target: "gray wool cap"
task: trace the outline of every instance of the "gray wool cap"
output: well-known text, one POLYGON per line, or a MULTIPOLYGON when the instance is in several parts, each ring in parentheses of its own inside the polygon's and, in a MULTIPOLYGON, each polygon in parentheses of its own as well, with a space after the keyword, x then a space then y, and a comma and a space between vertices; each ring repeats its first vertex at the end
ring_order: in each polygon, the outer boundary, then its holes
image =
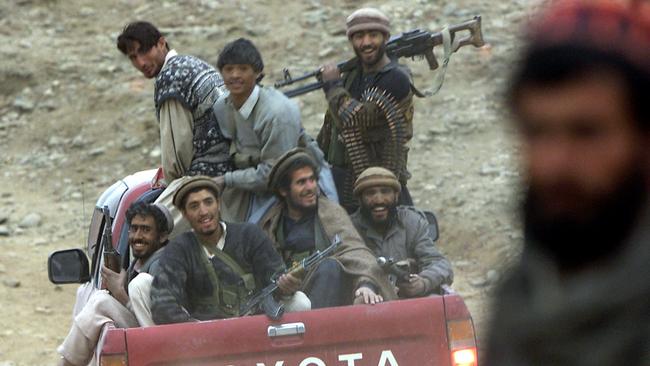
POLYGON ((390 19, 382 12, 375 8, 362 8, 355 11, 350 15, 348 17, 346 21, 346 34, 349 39, 355 33, 359 31, 370 30, 378 30, 390 36, 390 19))

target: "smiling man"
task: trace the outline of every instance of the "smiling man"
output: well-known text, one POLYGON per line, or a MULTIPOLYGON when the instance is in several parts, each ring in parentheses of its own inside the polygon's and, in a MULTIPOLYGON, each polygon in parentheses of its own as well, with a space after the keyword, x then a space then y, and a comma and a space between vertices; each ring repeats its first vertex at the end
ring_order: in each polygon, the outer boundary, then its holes
MULTIPOLYGON (((220 213, 220 188, 214 180, 205 176, 197 176, 189 179, 178 189, 174 197, 174 203, 181 211, 193 229, 178 236, 171 241, 160 261, 161 269, 154 278, 151 294, 153 320, 158 324, 227 318, 242 315, 239 310, 257 290, 269 285, 272 275, 284 268, 282 260, 273 247, 273 243, 256 225, 247 223, 234 223, 222 221, 220 213)), ((286 306, 293 310, 297 307, 293 302, 286 306)), ((294 295, 294 291, 282 293, 286 295, 294 295)), ((289 302, 294 300, 289 296, 289 302)))
POLYGON ((236 169, 215 180, 219 185, 224 187, 222 214, 230 221, 249 221, 256 222, 260 217, 251 217, 257 212, 264 211, 273 196, 266 189, 266 182, 273 162, 286 151, 297 146, 302 131, 298 106, 277 90, 257 85, 263 76, 264 65, 261 55, 253 43, 246 39, 241 38, 227 44, 219 55, 217 66, 224 77, 225 85, 229 92, 227 96, 220 98, 214 106, 214 110, 224 134, 233 141, 231 152, 236 169))
POLYGON ((288 152, 280 158, 269 175, 269 189, 279 197, 280 201, 270 209, 260 223, 265 232, 272 238, 278 251, 288 267, 316 251, 325 249, 330 245, 334 236, 338 234, 343 242, 331 257, 325 259, 316 267, 309 271, 301 278, 290 275, 283 275, 278 282, 280 288, 289 293, 299 290, 305 292, 311 301, 312 308, 319 308, 359 303, 373 304, 394 298, 395 292, 378 266, 373 255, 364 245, 349 219, 348 215, 339 205, 319 196, 318 183, 318 168, 312 156, 304 149, 297 148, 288 152))
POLYGON ((329 108, 318 138, 319 145, 325 153, 327 161, 332 165, 335 181, 341 204, 351 213, 357 208, 357 201, 352 192, 353 182, 363 170, 372 166, 381 166, 390 170, 397 176, 402 188, 400 204, 412 205, 412 200, 405 184, 410 177, 407 166, 408 141, 412 138, 413 96, 410 72, 406 67, 390 60, 384 50, 390 35, 390 22, 386 15, 374 8, 362 8, 352 13, 346 20, 346 34, 359 62, 354 69, 342 75, 334 63, 329 63, 323 66, 321 75, 329 108))
POLYGON ((397 206, 401 186, 395 175, 388 170, 380 167, 371 167, 362 172, 356 181, 354 187, 354 194, 360 199, 360 208, 351 217, 352 221, 368 247, 379 257, 391 258, 396 262, 411 260, 415 265, 408 279, 400 279, 395 282, 399 289, 398 293, 400 297, 416 297, 438 292, 443 284, 452 284, 453 274, 450 263, 437 249, 429 234, 429 223, 424 213, 410 206, 397 206))
POLYGON ((266 189, 267 179, 272 166, 283 153, 297 146, 305 147, 315 156, 322 170, 320 188, 332 199, 337 201, 336 191, 329 167, 315 141, 303 129, 300 118, 300 112, 296 104, 279 91, 258 84, 263 77, 264 64, 260 53, 252 42, 243 37, 227 44, 220 53, 217 65, 223 76, 229 93, 218 101, 214 106, 214 112, 225 135, 232 140, 231 153, 236 169, 214 179, 223 189, 222 215, 230 221, 258 223, 262 216, 276 201, 272 193, 266 189))
POLYGON ((66 366, 73 365, 79 366, 88 364, 92 357, 104 324, 111 322, 117 327, 121 328, 152 325, 149 303, 149 292, 153 276, 158 270, 158 261, 167 242, 168 234, 173 228, 173 222, 170 215, 164 207, 141 202, 131 204, 126 213, 126 221, 129 226, 128 241, 134 259, 128 269, 117 273, 106 267, 101 268, 102 284, 107 288, 93 293, 84 307, 74 319, 69 333, 57 351, 62 355, 60 365, 66 366))

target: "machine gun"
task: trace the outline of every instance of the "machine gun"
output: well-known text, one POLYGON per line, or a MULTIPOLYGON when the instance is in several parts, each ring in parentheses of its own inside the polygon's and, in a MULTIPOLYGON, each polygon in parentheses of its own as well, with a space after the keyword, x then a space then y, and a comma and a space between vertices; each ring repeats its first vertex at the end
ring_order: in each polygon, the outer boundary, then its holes
POLYGON ((111 270, 117 273, 121 272, 121 262, 119 253, 113 248, 112 239, 112 220, 110 216, 110 211, 108 206, 104 206, 102 211, 104 216, 104 221, 103 240, 104 244, 103 251, 104 261, 104 265, 111 270))
POLYGON ((302 260, 294 265, 288 270, 274 275, 272 283, 267 286, 250 299, 245 305, 240 308, 240 315, 246 315, 260 308, 270 319, 277 320, 284 314, 284 305, 280 304, 274 299, 273 294, 278 288, 277 279, 282 275, 287 273, 296 276, 301 277, 307 271, 316 265, 322 260, 333 254, 341 243, 340 235, 336 234, 333 239, 331 245, 321 251, 317 251, 302 260))
MULTIPOLYGON (((407 57, 425 56, 431 71, 438 68, 439 64, 433 51, 434 47, 444 43, 446 31, 434 32, 419 29, 415 29, 391 37, 387 43, 385 51, 388 57, 392 60, 407 57)), ((450 38, 449 42, 453 46, 449 52, 454 52, 466 45, 472 45, 476 47, 484 46, 481 24, 481 16, 477 15, 472 19, 459 24, 453 25, 447 28, 450 38), (457 33, 462 31, 469 31, 469 34, 461 38, 457 38, 457 33)), ((283 71, 283 80, 276 82, 274 86, 279 89, 292 84, 311 78, 316 77, 317 81, 294 89, 285 91, 284 94, 289 97, 305 94, 323 87, 323 83, 321 79, 321 68, 292 79, 289 71, 286 67, 283 71)), ((342 73, 348 72, 356 66, 358 62, 356 57, 337 64, 338 69, 342 73)))

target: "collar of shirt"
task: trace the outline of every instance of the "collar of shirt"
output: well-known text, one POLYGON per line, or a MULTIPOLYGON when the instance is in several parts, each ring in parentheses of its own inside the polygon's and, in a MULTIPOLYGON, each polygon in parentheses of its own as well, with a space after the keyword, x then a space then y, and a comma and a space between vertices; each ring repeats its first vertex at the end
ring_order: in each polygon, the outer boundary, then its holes
POLYGON ((394 59, 390 59, 392 60, 379 71, 382 73, 383 73, 391 70, 397 67, 398 65, 397 61, 394 59))
POLYGON ((248 119, 259 98, 260 90, 259 86, 255 85, 251 93, 247 99, 238 111, 239 113, 244 119, 248 119))
POLYGON ((170 59, 173 57, 178 55, 177 51, 175 49, 170 49, 165 57, 165 60, 162 67, 163 68, 165 67, 169 60, 170 59))
POLYGON ((316 216, 317 210, 315 210, 308 212, 299 219, 295 220, 290 217, 289 217, 287 208, 285 206, 282 213, 284 221, 289 223, 291 225, 301 224, 308 221, 313 220, 316 216))
POLYGON ((135 259, 132 263, 131 267, 132 271, 139 274, 141 270, 141 268, 145 266, 153 257, 156 253, 164 248, 164 246, 159 248, 147 258, 144 262, 139 259, 135 259))
MULTIPOLYGON (((392 59, 391 60, 391 61, 379 70, 368 73, 364 73, 363 71, 358 75, 366 76, 369 76, 381 74, 385 73, 397 67, 398 65, 397 61, 392 59)), ((363 70, 363 69, 362 66, 358 66, 361 68, 358 70, 363 70)))
MULTIPOLYGON (((220 222, 223 232, 219 240, 216 245, 217 249, 222 250, 224 250, 223 249, 225 245, 225 240, 227 233, 226 223, 222 221, 220 222)), ((215 255, 211 253, 210 252, 204 244, 202 247, 206 254, 210 260, 215 255)))

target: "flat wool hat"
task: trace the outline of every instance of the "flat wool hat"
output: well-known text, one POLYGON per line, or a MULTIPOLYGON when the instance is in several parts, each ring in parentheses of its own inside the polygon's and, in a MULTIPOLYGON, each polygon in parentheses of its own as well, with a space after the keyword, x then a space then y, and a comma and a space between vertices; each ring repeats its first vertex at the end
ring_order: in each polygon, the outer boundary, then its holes
POLYGON ((363 171, 356 180, 354 185, 353 194, 358 197, 366 188, 377 186, 388 186, 392 188, 397 192, 401 192, 401 186, 394 173, 387 169, 380 167, 370 167, 363 171))
POLYGON ((317 176, 319 172, 318 166, 313 157, 305 148, 293 148, 281 156, 274 165, 269 175, 267 187, 270 191, 275 192, 277 191, 280 179, 285 175, 287 170, 293 162, 299 159, 305 159, 310 162, 313 167, 315 167, 315 173, 317 176))
POLYGON ((388 17, 381 11, 375 8, 362 8, 353 12, 346 20, 346 34, 349 39, 355 33, 359 31, 370 30, 378 30, 390 36, 390 22, 388 17))
POLYGON ((207 176, 194 176, 186 181, 178 188, 173 197, 173 202, 174 206, 180 210, 183 210, 182 203, 186 195, 192 190, 196 188, 204 188, 209 189, 217 193, 217 198, 219 198, 221 191, 217 183, 211 178, 207 176))

